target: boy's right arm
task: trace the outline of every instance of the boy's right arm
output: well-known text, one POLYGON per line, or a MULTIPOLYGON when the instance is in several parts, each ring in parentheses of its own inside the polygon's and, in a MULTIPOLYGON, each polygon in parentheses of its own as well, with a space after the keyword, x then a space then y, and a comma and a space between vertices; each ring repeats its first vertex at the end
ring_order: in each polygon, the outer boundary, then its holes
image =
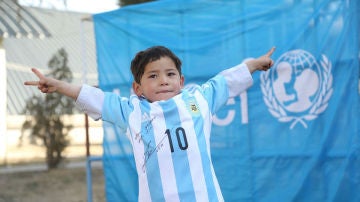
POLYGON ((40 71, 35 68, 31 68, 34 73, 39 79, 39 81, 26 81, 25 80, 24 85, 37 86, 39 90, 43 93, 50 93, 57 92, 64 95, 76 100, 79 94, 81 89, 81 85, 76 85, 59 80, 52 78, 44 76, 40 71))
POLYGON ((44 76, 39 70, 33 68, 32 70, 39 79, 39 81, 25 81, 23 85, 37 86, 39 90, 43 93, 51 93, 56 92, 71 98, 75 100, 77 105, 83 112, 87 114, 94 119, 97 120, 101 118, 101 114, 102 106, 104 98, 104 93, 100 89, 86 85, 76 85, 59 80, 49 77, 44 76))

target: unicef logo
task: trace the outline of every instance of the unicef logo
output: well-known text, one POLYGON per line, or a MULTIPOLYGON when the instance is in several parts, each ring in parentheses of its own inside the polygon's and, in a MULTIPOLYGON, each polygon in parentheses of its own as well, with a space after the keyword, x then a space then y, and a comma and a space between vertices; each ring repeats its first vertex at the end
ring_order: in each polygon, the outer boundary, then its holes
POLYGON ((267 106, 270 113, 281 122, 291 122, 290 129, 299 123, 307 129, 307 122, 315 119, 327 108, 329 100, 333 92, 332 85, 331 64, 326 56, 323 54, 320 63, 309 52, 302 50, 292 50, 281 55, 274 65, 271 71, 263 72, 260 77, 263 96, 264 101, 267 106))

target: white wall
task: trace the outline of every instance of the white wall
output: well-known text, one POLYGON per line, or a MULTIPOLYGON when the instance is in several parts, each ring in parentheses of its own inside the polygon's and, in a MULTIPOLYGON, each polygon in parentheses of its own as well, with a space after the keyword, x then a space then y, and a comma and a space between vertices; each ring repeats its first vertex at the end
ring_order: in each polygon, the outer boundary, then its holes
POLYGON ((5 145, 6 139, 6 102, 7 98, 6 87, 7 83, 6 70, 6 61, 5 50, 1 48, 0 49, 0 99, 0 149, 0 161, 1 161, 5 158, 6 148, 6 143, 5 145))
MULTIPOLYGON (((7 115, 7 131, 3 142, 0 142, 0 147, 5 148, 4 154, 5 156, 0 159, 0 167, 4 165, 10 165, 38 162, 45 162, 45 148, 40 140, 36 141, 38 143, 33 145, 30 141, 29 134, 24 134, 22 140, 20 140, 21 134, 21 128, 26 118, 24 115, 7 115)), ((63 155, 67 160, 85 158, 86 154, 86 149, 85 142, 86 138, 85 125, 85 118, 83 114, 75 114, 68 116, 63 116, 63 120, 65 124, 71 124, 74 128, 69 133, 67 138, 70 140, 70 144, 63 153, 63 155)), ((90 119, 89 124, 90 153, 95 156, 102 155, 102 142, 103 136, 102 121, 94 121, 90 119)))

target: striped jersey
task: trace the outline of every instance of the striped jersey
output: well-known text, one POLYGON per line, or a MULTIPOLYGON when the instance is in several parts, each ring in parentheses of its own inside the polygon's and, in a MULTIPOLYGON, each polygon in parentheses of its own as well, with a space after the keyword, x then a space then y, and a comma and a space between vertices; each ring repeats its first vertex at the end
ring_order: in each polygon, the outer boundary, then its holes
POLYGON ((83 85, 77 101, 78 106, 95 119, 100 119, 115 124, 127 131, 127 135, 132 145, 137 169, 139 184, 139 192, 138 201, 199 201, 224 201, 212 164, 210 148, 210 140, 212 117, 227 101, 231 97, 238 95, 252 84, 252 78, 245 64, 241 64, 235 67, 222 72, 202 85, 184 89, 177 95, 170 99, 163 101, 149 102, 144 98, 133 95, 129 98, 125 98, 113 93, 104 93, 98 89, 83 85), (97 101, 101 98, 101 102, 97 101))

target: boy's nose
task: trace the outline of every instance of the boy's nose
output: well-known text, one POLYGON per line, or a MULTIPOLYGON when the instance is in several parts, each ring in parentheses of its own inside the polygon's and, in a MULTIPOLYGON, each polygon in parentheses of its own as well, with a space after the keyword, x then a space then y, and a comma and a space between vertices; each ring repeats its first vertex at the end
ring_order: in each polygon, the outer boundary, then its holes
POLYGON ((160 84, 163 85, 168 85, 168 78, 165 76, 161 76, 160 79, 160 84))

